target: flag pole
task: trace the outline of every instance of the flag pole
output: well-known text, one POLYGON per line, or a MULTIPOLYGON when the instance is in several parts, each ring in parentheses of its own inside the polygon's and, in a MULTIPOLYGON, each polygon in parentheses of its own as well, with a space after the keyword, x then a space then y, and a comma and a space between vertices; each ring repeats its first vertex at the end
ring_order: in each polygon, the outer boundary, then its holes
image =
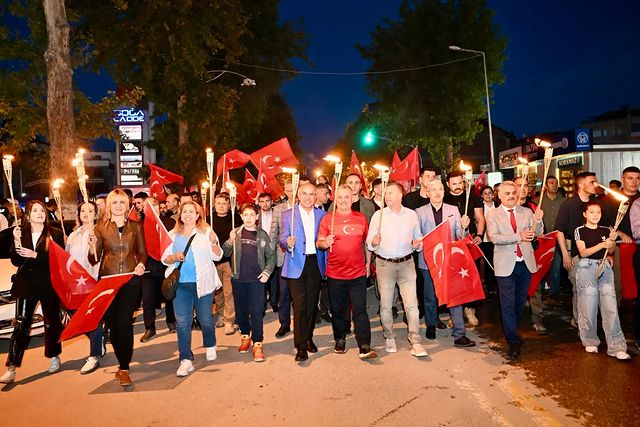
POLYGON ((60 186, 64 183, 64 179, 55 179, 53 183, 53 196, 55 201, 59 208, 60 212, 60 222, 65 242, 67 237, 66 232, 64 225, 64 219, 62 211, 61 197, 60 192, 60 186))
MULTIPOLYGON (((230 232, 235 233, 235 215, 237 196, 237 190, 234 184, 227 182, 226 185, 229 192, 229 196, 230 200, 231 208, 232 231, 230 232)), ((233 269, 234 276, 237 273, 236 246, 235 242, 232 247, 233 269)))
MULTIPOLYGON (((388 167, 379 164, 375 164, 374 167, 380 171, 381 185, 382 205, 380 210, 379 223, 378 233, 381 237, 382 221, 383 212, 385 205, 385 199, 386 191, 389 180, 390 172, 388 167)), ((376 247, 375 254, 377 257, 379 247, 379 243, 376 247)))
POLYGON ((214 153, 211 148, 206 148, 206 162, 208 175, 210 196, 209 199, 210 200, 209 207, 209 215, 211 226, 213 226, 213 203, 214 190, 215 188, 213 182, 214 153))
MULTIPOLYGON (((525 182, 528 180, 529 170, 529 164, 527 160, 519 156, 518 160, 521 164, 522 162, 522 167, 520 177, 524 178, 525 182)), ((525 185, 521 185, 517 187, 518 193, 516 207, 520 205, 520 203, 522 196, 522 189, 525 185)))
MULTIPOLYGON (((3 155, 3 167, 5 175, 6 176, 13 208, 14 217, 14 221, 17 227, 18 226, 18 222, 17 209, 15 205, 16 200, 14 196, 12 182, 12 161, 15 157, 11 155, 3 155)), ((18 244, 16 247, 20 247, 18 244)), ((9 224, 10 226, 13 224, 9 224)))
POLYGON ((544 162, 544 171, 542 185, 538 205, 538 209, 540 209, 542 204, 546 186, 546 181, 552 158, 553 158, 553 149, 550 143, 536 138, 535 142, 537 143, 539 147, 545 147, 544 162))
MULTIPOLYGON (((297 193, 299 186, 299 180, 300 178, 298 170, 293 168, 282 167, 283 172, 291 174, 292 190, 292 202, 290 230, 290 236, 295 238, 294 227, 295 203, 297 193)), ((294 256, 293 252, 291 252, 292 259, 294 256)))
MULTIPOLYGON (((334 175, 336 182, 335 186, 337 187, 333 189, 334 195, 335 195, 336 190, 340 183, 342 173, 342 169, 343 165, 340 159, 335 156, 328 155, 323 159, 335 163, 334 175)), ((336 207, 337 201, 334 196, 334 200, 332 206, 331 232, 332 236, 334 233, 334 228, 336 207)), ((332 252, 332 246, 328 249, 332 252)))

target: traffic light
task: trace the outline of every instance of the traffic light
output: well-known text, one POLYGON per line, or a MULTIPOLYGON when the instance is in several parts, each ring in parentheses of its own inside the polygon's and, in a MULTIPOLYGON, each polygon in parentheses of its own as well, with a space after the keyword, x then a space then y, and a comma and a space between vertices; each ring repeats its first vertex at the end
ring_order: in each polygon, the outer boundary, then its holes
POLYGON ((364 145, 372 145, 375 139, 375 134, 370 130, 365 133, 363 140, 364 145))

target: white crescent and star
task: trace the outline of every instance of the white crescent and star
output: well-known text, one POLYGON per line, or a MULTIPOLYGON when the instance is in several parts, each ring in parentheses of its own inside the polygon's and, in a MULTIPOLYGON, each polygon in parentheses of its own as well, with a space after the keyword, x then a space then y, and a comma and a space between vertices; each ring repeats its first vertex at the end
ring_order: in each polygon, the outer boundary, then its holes
POLYGON ((444 257, 443 243, 439 243, 435 245, 433 253, 433 261, 435 265, 438 269, 438 276, 441 277, 442 273, 441 268, 438 264, 437 259, 437 254, 442 251, 443 255, 442 258, 444 261, 444 257))
POLYGON ((91 306, 95 303, 94 302, 103 297, 110 295, 114 293, 114 289, 108 289, 106 290, 101 292, 89 302, 86 313, 88 315, 92 313, 95 308, 91 306))
POLYGON ((74 261, 74 258, 70 256, 69 257, 66 264, 66 269, 68 273, 68 274, 73 275, 72 270, 71 272, 71 267, 74 261))
POLYGON ((345 225, 344 227, 343 225, 343 233, 350 236, 351 232, 356 231, 356 228, 349 225, 345 225))

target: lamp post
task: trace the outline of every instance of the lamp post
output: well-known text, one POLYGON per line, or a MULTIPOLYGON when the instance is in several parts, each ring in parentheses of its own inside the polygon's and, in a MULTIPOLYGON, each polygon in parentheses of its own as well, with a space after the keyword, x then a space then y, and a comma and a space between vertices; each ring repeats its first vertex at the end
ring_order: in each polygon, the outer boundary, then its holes
POLYGON ((486 59, 485 52, 483 51, 474 50, 462 48, 458 46, 453 45, 448 48, 453 51, 466 52, 480 54, 482 55, 484 74, 485 83, 486 101, 487 115, 488 121, 488 127, 490 147, 490 155, 491 171, 496 173, 494 146, 492 132, 492 125, 489 94, 488 79, 486 63, 486 59))

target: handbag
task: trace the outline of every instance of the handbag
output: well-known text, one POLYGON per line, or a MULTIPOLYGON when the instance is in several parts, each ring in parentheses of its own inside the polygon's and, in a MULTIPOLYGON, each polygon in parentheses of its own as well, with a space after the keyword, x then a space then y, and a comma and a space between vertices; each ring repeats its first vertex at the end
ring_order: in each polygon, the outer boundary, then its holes
MULTIPOLYGON (((176 292, 178 286, 180 275, 180 270, 184 262, 185 261, 181 261, 177 267, 163 280, 162 287, 162 293, 164 297, 167 301, 171 301, 175 298, 176 292)), ((187 255, 190 248, 191 243, 196 234, 194 233, 188 241, 184 251, 185 260, 187 255)))

